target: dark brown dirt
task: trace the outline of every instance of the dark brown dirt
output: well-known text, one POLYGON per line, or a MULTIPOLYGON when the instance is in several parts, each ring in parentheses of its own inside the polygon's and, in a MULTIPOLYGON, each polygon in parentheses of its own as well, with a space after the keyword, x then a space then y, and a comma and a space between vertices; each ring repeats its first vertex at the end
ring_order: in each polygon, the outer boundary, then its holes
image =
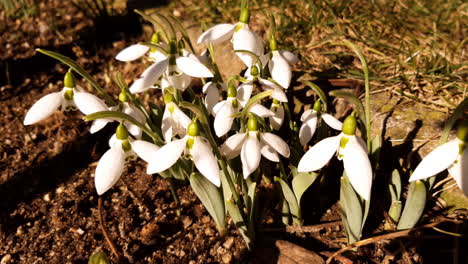
MULTIPOLYGON (((93 252, 104 251, 116 261, 104 238, 98 219, 98 198, 94 186, 94 172, 97 161, 108 148, 107 141, 115 127, 111 126, 95 135, 88 134, 88 126, 78 113, 56 113, 51 117, 35 125, 24 127, 22 121, 27 110, 42 96, 61 89, 66 66, 35 52, 34 48, 45 48, 62 53, 75 59, 99 81, 100 84, 115 95, 118 88, 110 81, 116 71, 122 72, 128 82, 142 72, 142 65, 118 63, 112 57, 124 47, 145 38, 138 20, 125 13, 115 17, 89 17, 67 1, 42 1, 37 2, 35 15, 12 18, 0 11, 0 100, 0 264, 17 263, 86 263, 93 252)), ((324 259, 346 243, 345 234, 339 220, 336 187, 332 191, 324 190, 332 199, 325 201, 320 200, 318 186, 312 187, 303 198, 305 224, 331 223, 312 232, 286 232, 281 224, 280 207, 268 211, 259 228, 257 249, 253 254, 249 254, 240 236, 232 225, 227 236, 220 237, 212 219, 186 183, 177 182, 178 192, 181 199, 181 214, 177 215, 177 207, 171 196, 167 181, 155 175, 146 175, 143 161, 130 162, 119 182, 102 197, 105 226, 122 257, 119 263, 305 263, 318 256, 324 259), (300 252, 298 257, 290 252, 300 252)), ((436 247, 424 240, 434 238, 461 244, 463 240, 450 239, 437 233, 431 233, 418 240, 404 240, 392 244, 364 247, 337 260, 343 263, 408 263, 408 259, 417 263, 439 263, 422 256, 421 246, 436 247)), ((382 231, 381 216, 370 215, 370 228, 364 232, 367 237, 382 231)), ((277 190, 271 186, 261 186, 261 195, 268 197, 277 190)), ((328 186, 336 186, 339 177, 330 177, 328 186)), ((440 259, 451 259, 449 250, 440 259)), ((460 232, 466 231, 466 225, 459 227, 460 232)), ((375 212, 383 212, 378 208, 375 212)))

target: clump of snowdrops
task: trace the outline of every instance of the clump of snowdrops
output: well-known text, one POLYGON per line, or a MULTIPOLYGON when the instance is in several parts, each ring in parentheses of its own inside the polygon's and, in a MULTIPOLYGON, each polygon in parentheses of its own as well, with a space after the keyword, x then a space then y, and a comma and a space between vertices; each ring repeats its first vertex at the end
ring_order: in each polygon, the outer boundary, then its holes
MULTIPOLYGON (((333 90, 330 95, 348 98, 355 107, 354 111, 341 122, 329 112, 328 97, 318 86, 310 82, 304 83, 316 93, 316 103, 297 117, 289 110, 292 103, 292 69, 299 59, 294 53, 281 49, 277 41, 273 16, 267 43, 249 27, 250 16, 248 2, 243 0, 239 20, 236 24, 218 24, 208 29, 198 38, 197 43, 206 47, 202 54, 196 54, 186 31, 177 19, 157 14, 150 15, 137 11, 144 18, 154 24, 155 32, 149 41, 132 45, 119 52, 115 58, 123 62, 143 61, 148 67, 128 86, 118 73, 115 80, 121 90, 117 97, 107 94, 103 88, 75 62, 59 53, 38 49, 38 51, 59 60, 70 67, 64 78, 64 87, 61 91, 49 94, 40 99, 31 107, 24 120, 25 126, 37 123, 58 111, 80 110, 85 116, 84 120, 92 121, 90 132, 96 133, 109 123, 117 122, 115 133, 109 140, 109 148, 100 159, 95 172, 94 179, 97 194, 102 195, 111 189, 119 179, 128 161, 139 158, 147 162, 147 174, 157 174, 173 183, 172 179, 187 181, 213 218, 221 235, 227 233, 227 213, 233 221, 250 249, 255 239, 255 229, 266 211, 259 207, 258 186, 265 183, 277 182, 284 225, 299 225, 303 223, 301 202, 302 195, 323 173, 323 169, 333 157, 343 162, 340 190, 341 215, 350 243, 360 240, 372 197, 372 184, 379 161, 380 144, 377 137, 371 138, 369 83, 367 64, 359 48, 347 40, 343 43, 357 54, 362 64, 366 89, 365 106, 354 94, 333 90), (222 79, 212 47, 224 42, 231 42, 234 51, 245 65, 243 74, 222 79), (142 95, 153 89, 159 89, 165 105, 144 104, 142 95), (95 88, 97 96, 77 85, 76 74, 84 78, 95 88), (204 83, 200 94, 196 93, 191 84, 197 77, 204 83)), ((456 138, 438 147, 423 160, 412 175, 405 206, 401 206, 403 183, 397 170, 393 173, 388 184, 391 198, 390 217, 398 229, 410 228, 416 225, 423 212, 428 193, 432 187, 436 174, 447 169, 466 196, 468 192, 466 141, 468 128, 465 120, 461 121, 456 138)), ((446 131, 460 118, 459 114, 453 117, 446 131)), ((171 188, 177 202, 177 193, 171 188)))

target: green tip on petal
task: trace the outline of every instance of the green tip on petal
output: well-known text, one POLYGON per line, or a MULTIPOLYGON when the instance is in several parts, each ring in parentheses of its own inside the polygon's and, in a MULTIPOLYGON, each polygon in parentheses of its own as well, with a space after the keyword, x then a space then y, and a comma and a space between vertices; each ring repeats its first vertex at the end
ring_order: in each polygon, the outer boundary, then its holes
POLYGON ((460 125, 459 126, 457 130, 457 138, 462 141, 465 142, 467 142, 468 140, 468 121, 466 120, 462 120, 460 125))
POLYGON ((276 51, 278 50, 276 38, 275 39, 274 34, 270 34, 269 44, 271 51, 276 51))
POLYGON ((250 72, 252 76, 258 76, 259 72, 259 71, 258 67, 254 65, 254 66, 251 67, 251 72, 250 72))
POLYGON ((343 130, 342 128, 343 133, 350 136, 355 135, 357 123, 356 117, 354 115, 350 115, 344 120, 343 125, 343 130))
POLYGON ((280 102, 278 100, 274 99, 272 100, 272 104, 276 105, 280 105, 280 102))
POLYGON ((177 54, 177 45, 176 41, 170 41, 169 44, 169 54, 177 54))
POLYGON ((243 7, 240 14, 239 21, 239 22, 243 23, 248 24, 250 19, 250 12, 248 8, 248 4, 247 6, 243 7))
POLYGON ((73 75, 71 68, 66 74, 64 78, 64 86, 70 88, 75 88, 76 86, 76 80, 74 74, 73 75))
POLYGON ((321 106, 322 106, 320 99, 318 100, 314 103, 313 110, 317 111, 318 112, 322 111, 321 110, 321 106))
POLYGON ((237 95, 237 90, 232 82, 230 82, 228 83, 227 96, 230 97, 236 97, 237 95))
POLYGON ((192 137, 198 136, 199 132, 199 126, 198 121, 195 120, 191 122, 187 129, 187 134, 192 137))
POLYGON ((127 140, 123 140, 121 144, 122 148, 125 151, 123 152, 127 152, 131 150, 131 145, 129 141, 127 140))
POLYGON ((128 138, 129 134, 129 133, 126 127, 121 123, 120 123, 117 128, 116 131, 116 135, 117 139, 122 140, 126 140, 128 138))
POLYGON ((258 123, 257 119, 254 115, 250 115, 250 117, 249 117, 247 125, 248 131, 258 131, 258 123))
POLYGON ((155 44, 159 44, 160 40, 159 35, 156 31, 156 33, 153 33, 151 38, 151 42, 155 44))
POLYGON ((128 100, 128 96, 126 92, 125 91, 121 91, 118 97, 119 99, 119 101, 123 102, 127 102, 128 100))
POLYGON ((174 101, 174 98, 172 94, 170 93, 166 93, 164 96, 164 101, 166 104, 170 103, 174 101))
POLYGON ((74 94, 73 90, 71 89, 66 89, 66 90, 63 95, 65 99, 71 101, 69 100, 73 100, 74 94))

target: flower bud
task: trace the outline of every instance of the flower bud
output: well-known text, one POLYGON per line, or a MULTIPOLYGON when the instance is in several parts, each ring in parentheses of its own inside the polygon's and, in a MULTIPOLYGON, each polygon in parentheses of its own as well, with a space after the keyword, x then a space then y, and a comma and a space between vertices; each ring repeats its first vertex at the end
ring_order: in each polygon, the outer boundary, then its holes
POLYGON ((245 8, 242 8, 239 19, 239 22, 243 23, 248 24, 250 19, 250 13, 248 7, 243 7, 245 8))
POLYGON ((457 130, 457 137, 460 141, 467 142, 468 140, 468 122, 467 120, 463 120, 459 126, 457 130))
POLYGON ((258 76, 259 72, 259 70, 257 66, 255 65, 251 67, 251 71, 250 74, 255 77, 256 76, 258 76))
POLYGON ((249 118, 247 125, 248 131, 258 131, 258 123, 257 118, 253 115, 252 114, 249 118))
POLYGON ((121 91, 119 94, 119 101, 123 102, 127 102, 128 100, 128 96, 126 92, 125 91, 121 91))
POLYGON ((349 135, 350 136, 355 135, 356 128, 357 124, 357 121, 354 115, 350 115, 344 120, 343 124, 343 128, 342 130, 345 135, 349 135))
POLYGON ((70 88, 75 88, 76 86, 76 80, 74 74, 73 74, 71 69, 65 74, 64 81, 64 86, 70 88))
POLYGON ((198 121, 195 120, 191 122, 187 129, 187 134, 192 137, 198 136, 199 132, 199 126, 198 121))
POLYGON ((318 100, 314 103, 313 110, 316 110, 314 111, 320 112, 321 110, 321 103, 320 99, 318 100))
POLYGON ((129 134, 129 133, 126 127, 121 123, 120 123, 117 128, 116 131, 116 135, 117 139, 122 140, 126 140, 128 138, 129 134))
POLYGON ((236 97, 237 95, 237 91, 233 84, 231 83, 233 82, 229 82, 228 84, 227 95, 229 97, 236 97))

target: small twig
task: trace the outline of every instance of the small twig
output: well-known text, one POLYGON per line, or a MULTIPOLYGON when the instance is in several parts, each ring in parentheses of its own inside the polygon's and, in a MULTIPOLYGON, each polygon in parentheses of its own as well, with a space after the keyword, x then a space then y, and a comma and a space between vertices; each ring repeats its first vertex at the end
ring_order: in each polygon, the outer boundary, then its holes
POLYGON ((448 222, 457 223, 461 223, 461 221, 454 219, 449 219, 445 218, 444 220, 437 222, 430 223, 422 226, 404 230, 386 234, 366 239, 353 243, 339 250, 327 259, 326 263, 328 264, 337 256, 344 252, 354 248, 363 246, 379 242, 385 240, 393 239, 405 236, 409 236, 411 232, 419 230, 428 228, 432 228, 440 224, 448 222))
POLYGON ((323 229, 328 227, 340 225, 341 226, 343 225, 342 221, 337 221, 333 222, 329 222, 315 225, 307 226, 299 226, 291 225, 293 226, 288 226, 285 228, 266 228, 261 230, 261 231, 266 232, 272 232, 285 231, 291 233, 313 233, 318 232, 323 229))
POLYGON ((103 211, 102 208, 102 199, 100 196, 98 199, 98 211, 99 225, 107 243, 111 249, 112 253, 114 254, 117 259, 117 261, 119 261, 121 257, 116 247, 112 241, 104 225, 103 211))

